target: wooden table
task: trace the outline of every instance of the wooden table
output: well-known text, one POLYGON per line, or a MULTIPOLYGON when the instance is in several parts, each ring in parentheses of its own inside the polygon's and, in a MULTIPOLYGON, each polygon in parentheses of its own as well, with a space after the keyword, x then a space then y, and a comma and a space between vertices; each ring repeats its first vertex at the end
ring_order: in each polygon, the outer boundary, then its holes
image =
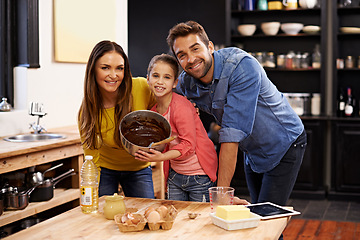
POLYGON ((17 239, 34 239, 38 240, 61 239, 133 239, 139 240, 184 239, 226 239, 228 240, 233 239, 270 240, 277 239, 283 231, 287 224, 290 218, 286 217, 270 220, 260 221, 258 227, 249 229, 227 231, 212 224, 211 219, 209 215, 210 207, 209 203, 204 203, 180 201, 174 201, 155 199, 131 198, 125 198, 125 204, 127 208, 137 208, 142 215, 148 206, 156 206, 173 204, 179 212, 171 230, 163 230, 151 231, 146 227, 142 232, 120 232, 114 220, 108 220, 103 216, 102 209, 104 202, 103 196, 99 202, 99 212, 95 214, 82 214, 80 207, 75 208, 71 210, 7 237, 6 240, 17 239), (195 219, 189 219, 187 213, 189 212, 195 212, 202 213, 195 219))

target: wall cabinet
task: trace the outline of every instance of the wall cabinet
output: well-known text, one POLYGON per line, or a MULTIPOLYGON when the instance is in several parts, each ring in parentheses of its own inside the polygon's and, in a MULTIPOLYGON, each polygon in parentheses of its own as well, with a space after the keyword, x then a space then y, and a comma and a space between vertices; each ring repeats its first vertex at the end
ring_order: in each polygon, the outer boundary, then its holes
POLYGON ((332 122, 333 134, 334 132, 333 145, 334 146, 332 153, 333 157, 332 166, 332 186, 329 193, 329 198, 345 199, 344 197, 352 199, 360 199, 360 176, 359 172, 360 166, 360 157, 359 153, 360 145, 360 120, 340 120, 332 122))
POLYGON ((304 124, 307 136, 307 141, 308 143, 300 170, 295 184, 293 194, 292 192, 292 197, 305 198, 325 198, 326 192, 325 193, 324 178, 324 137, 326 125, 326 121, 322 120, 314 119, 303 119, 304 124))

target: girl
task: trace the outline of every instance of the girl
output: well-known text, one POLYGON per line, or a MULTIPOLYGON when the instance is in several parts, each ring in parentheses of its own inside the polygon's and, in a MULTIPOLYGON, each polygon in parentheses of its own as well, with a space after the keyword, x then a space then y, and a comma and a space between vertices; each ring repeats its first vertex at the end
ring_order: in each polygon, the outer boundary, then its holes
POLYGON ((148 86, 145 78, 132 78, 128 59, 122 48, 114 42, 108 41, 101 41, 96 45, 92 51, 87 64, 84 85, 84 97, 78 115, 78 126, 85 155, 92 155, 95 163, 100 171, 99 196, 106 195, 112 195, 118 192, 120 183, 126 197, 135 197, 154 198, 154 193, 150 163, 136 160, 122 148, 120 139, 119 126, 121 119, 128 113, 135 110, 140 110, 149 109, 155 104, 155 99, 148 86))
POLYGON ((174 200, 193 201, 204 202, 209 201, 208 188, 215 185, 217 168, 218 164, 216 151, 212 142, 208 137, 207 133, 192 103, 184 97, 172 92, 176 85, 179 69, 177 62, 174 57, 166 54, 154 56, 150 62, 147 73, 147 80, 151 91, 154 93, 157 103, 152 110, 162 114, 170 123, 172 130, 172 134, 176 139, 170 142, 165 152, 162 153, 151 148, 149 153, 139 150, 135 155, 135 159, 143 161, 159 162, 164 161, 164 167, 165 179, 167 179, 167 187, 168 199, 174 200))

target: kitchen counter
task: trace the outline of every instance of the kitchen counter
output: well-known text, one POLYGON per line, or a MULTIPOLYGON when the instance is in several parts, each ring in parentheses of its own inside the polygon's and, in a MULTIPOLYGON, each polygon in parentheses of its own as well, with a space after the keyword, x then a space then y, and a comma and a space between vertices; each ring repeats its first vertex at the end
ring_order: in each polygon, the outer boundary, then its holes
POLYGON ((0 138, 0 174, 6 172, 12 171, 36 165, 46 162, 46 160, 42 159, 46 156, 42 156, 32 155, 37 157, 29 160, 30 154, 35 154, 42 151, 46 150, 59 148, 68 146, 72 146, 75 148, 71 151, 82 151, 79 133, 77 127, 78 126, 72 126, 60 128, 52 129, 47 132, 52 133, 57 133, 66 135, 67 138, 42 141, 28 142, 11 142, 3 140, 4 137, 0 138), (22 161, 16 164, 10 162, 12 159, 21 157, 23 155, 22 161))
POLYGON ((142 239, 150 240, 173 239, 224 239, 228 240, 233 239, 270 240, 278 238, 285 228, 291 217, 286 217, 269 220, 262 220, 256 228, 228 231, 214 225, 212 223, 209 215, 210 211, 210 203, 205 203, 178 201, 174 201, 155 199, 131 198, 125 198, 125 204, 127 208, 137 208, 139 213, 143 214, 145 210, 148 206, 173 205, 179 211, 171 230, 164 230, 150 231, 146 226, 143 231, 137 232, 120 232, 114 220, 107 220, 103 215, 102 210, 104 202, 104 196, 99 201, 99 212, 95 214, 83 214, 80 207, 75 208, 36 225, 7 237, 6 240, 17 239, 34 239, 38 240, 61 239, 142 239), (188 219, 187 212, 193 212, 202 213, 195 219, 188 219))
MULTIPOLYGON (((76 126, 72 126, 48 130, 51 133, 57 133, 66 135, 67 138, 33 142, 9 142, 0 137, 0 174, 2 174, 18 170, 21 171, 27 171, 27 168, 34 166, 56 162, 60 162, 64 163, 64 170, 73 168, 77 174, 83 163, 83 151, 78 130, 76 126)), ((48 201, 30 203, 24 210, 5 211, 0 217, 0 227, 16 221, 50 209, 63 204, 74 201, 79 199, 79 174, 71 177, 71 186, 67 186, 70 188, 56 188, 54 192, 54 197, 48 201)))

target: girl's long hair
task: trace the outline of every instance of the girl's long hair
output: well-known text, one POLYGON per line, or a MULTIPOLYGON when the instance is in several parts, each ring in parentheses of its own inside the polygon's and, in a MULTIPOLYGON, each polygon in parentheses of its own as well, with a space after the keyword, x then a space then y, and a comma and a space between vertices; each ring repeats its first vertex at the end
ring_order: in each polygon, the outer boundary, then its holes
POLYGON ((130 69, 129 61, 123 49, 117 43, 109 41, 100 41, 93 49, 87 63, 84 84, 84 95, 78 114, 79 128, 83 146, 89 149, 97 149, 102 145, 103 141, 101 133, 101 123, 104 112, 105 114, 102 96, 101 94, 95 78, 95 68, 97 60, 107 53, 114 51, 120 54, 123 58, 125 63, 124 66, 124 78, 117 91, 117 99, 115 109, 114 123, 115 129, 114 139, 118 146, 121 146, 119 127, 121 119, 128 113, 131 111, 132 99, 131 91, 132 89, 132 77, 130 69))

